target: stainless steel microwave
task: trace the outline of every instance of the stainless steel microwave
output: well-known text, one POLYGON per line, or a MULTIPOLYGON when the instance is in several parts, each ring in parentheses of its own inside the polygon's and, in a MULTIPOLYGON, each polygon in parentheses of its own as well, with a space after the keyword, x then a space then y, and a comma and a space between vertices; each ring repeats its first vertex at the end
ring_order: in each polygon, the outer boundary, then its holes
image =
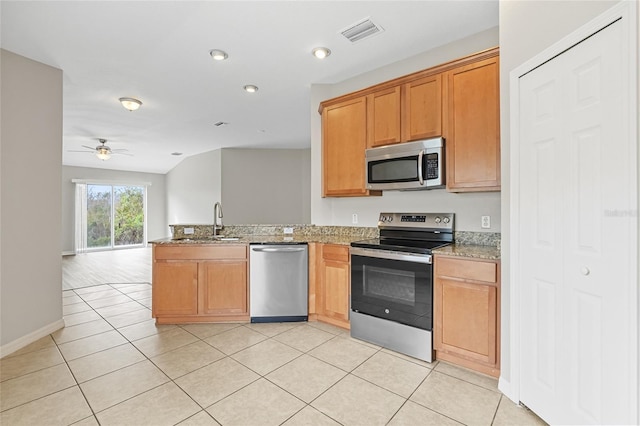
POLYGON ((425 140, 384 146, 366 150, 366 177, 367 189, 378 190, 418 190, 440 188, 445 187, 444 152, 444 139, 440 137, 425 140))

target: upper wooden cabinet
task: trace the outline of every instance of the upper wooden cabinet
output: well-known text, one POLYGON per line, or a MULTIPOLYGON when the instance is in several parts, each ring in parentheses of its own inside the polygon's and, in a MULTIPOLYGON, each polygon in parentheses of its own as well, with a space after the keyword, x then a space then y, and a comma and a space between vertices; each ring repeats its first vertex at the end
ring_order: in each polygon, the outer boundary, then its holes
POLYGON ((439 74, 417 79, 407 83, 402 86, 402 141, 410 141, 441 136, 442 134, 442 77, 440 73, 439 74))
POLYGON ((323 196, 356 196, 381 195, 380 191, 366 191, 364 154, 367 148, 443 136, 445 140, 447 190, 453 192, 500 191, 499 82, 498 48, 493 48, 361 90, 322 102, 319 109, 322 114, 323 144, 323 196))
POLYGON ((452 69, 446 73, 445 93, 446 101, 446 122, 444 136, 446 141, 447 189, 453 192, 486 191, 500 191, 499 88, 499 61, 498 56, 452 69))
POLYGON ((401 142, 401 90, 400 85, 392 88, 378 91, 368 95, 367 140, 367 146, 368 148, 397 143, 401 142))
POLYGON ((357 196, 380 195, 380 191, 368 191, 365 187, 365 150, 367 146, 367 97, 363 96, 328 106, 322 110, 322 123, 323 153, 322 157, 323 169, 323 196, 357 196))

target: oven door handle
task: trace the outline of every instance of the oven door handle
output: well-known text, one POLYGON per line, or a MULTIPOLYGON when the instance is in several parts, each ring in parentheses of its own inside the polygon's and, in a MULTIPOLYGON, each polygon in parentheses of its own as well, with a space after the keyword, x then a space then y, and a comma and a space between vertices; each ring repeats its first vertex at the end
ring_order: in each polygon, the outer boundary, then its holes
POLYGON ((425 151, 426 150, 420 150, 418 157, 417 171, 419 184, 422 186, 424 185, 423 170, 422 172, 423 166, 422 168, 423 163, 423 159, 425 151))
POLYGON ((432 264, 432 256, 430 255, 406 253, 384 250, 371 249, 355 247, 350 247, 350 254, 358 256, 379 258, 384 259, 404 261, 416 263, 432 264))

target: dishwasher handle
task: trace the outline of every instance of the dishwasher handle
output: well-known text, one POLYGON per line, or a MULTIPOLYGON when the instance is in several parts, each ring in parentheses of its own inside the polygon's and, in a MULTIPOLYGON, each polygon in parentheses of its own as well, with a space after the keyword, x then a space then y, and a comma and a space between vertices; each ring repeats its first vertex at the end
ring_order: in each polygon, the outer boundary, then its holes
POLYGON ((297 248, 289 247, 274 248, 266 247, 268 248, 255 247, 251 247, 251 250, 257 252, 266 252, 270 253, 277 252, 298 252, 305 251, 306 247, 295 247, 297 248))

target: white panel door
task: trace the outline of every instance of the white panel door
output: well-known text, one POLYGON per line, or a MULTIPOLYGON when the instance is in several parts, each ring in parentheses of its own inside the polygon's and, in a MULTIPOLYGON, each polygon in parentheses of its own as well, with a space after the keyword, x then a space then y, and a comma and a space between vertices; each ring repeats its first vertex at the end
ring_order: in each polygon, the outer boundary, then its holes
POLYGON ((617 21, 520 78, 519 87, 520 110, 519 161, 520 184, 519 227, 519 272, 521 321, 520 400, 550 424, 622 424, 635 422, 632 409, 638 403, 630 400, 638 381, 629 374, 635 370, 631 356, 634 352, 635 312, 630 272, 637 263, 631 240, 636 233, 634 196, 635 156, 628 134, 625 110, 630 92, 625 70, 623 22, 617 21))

